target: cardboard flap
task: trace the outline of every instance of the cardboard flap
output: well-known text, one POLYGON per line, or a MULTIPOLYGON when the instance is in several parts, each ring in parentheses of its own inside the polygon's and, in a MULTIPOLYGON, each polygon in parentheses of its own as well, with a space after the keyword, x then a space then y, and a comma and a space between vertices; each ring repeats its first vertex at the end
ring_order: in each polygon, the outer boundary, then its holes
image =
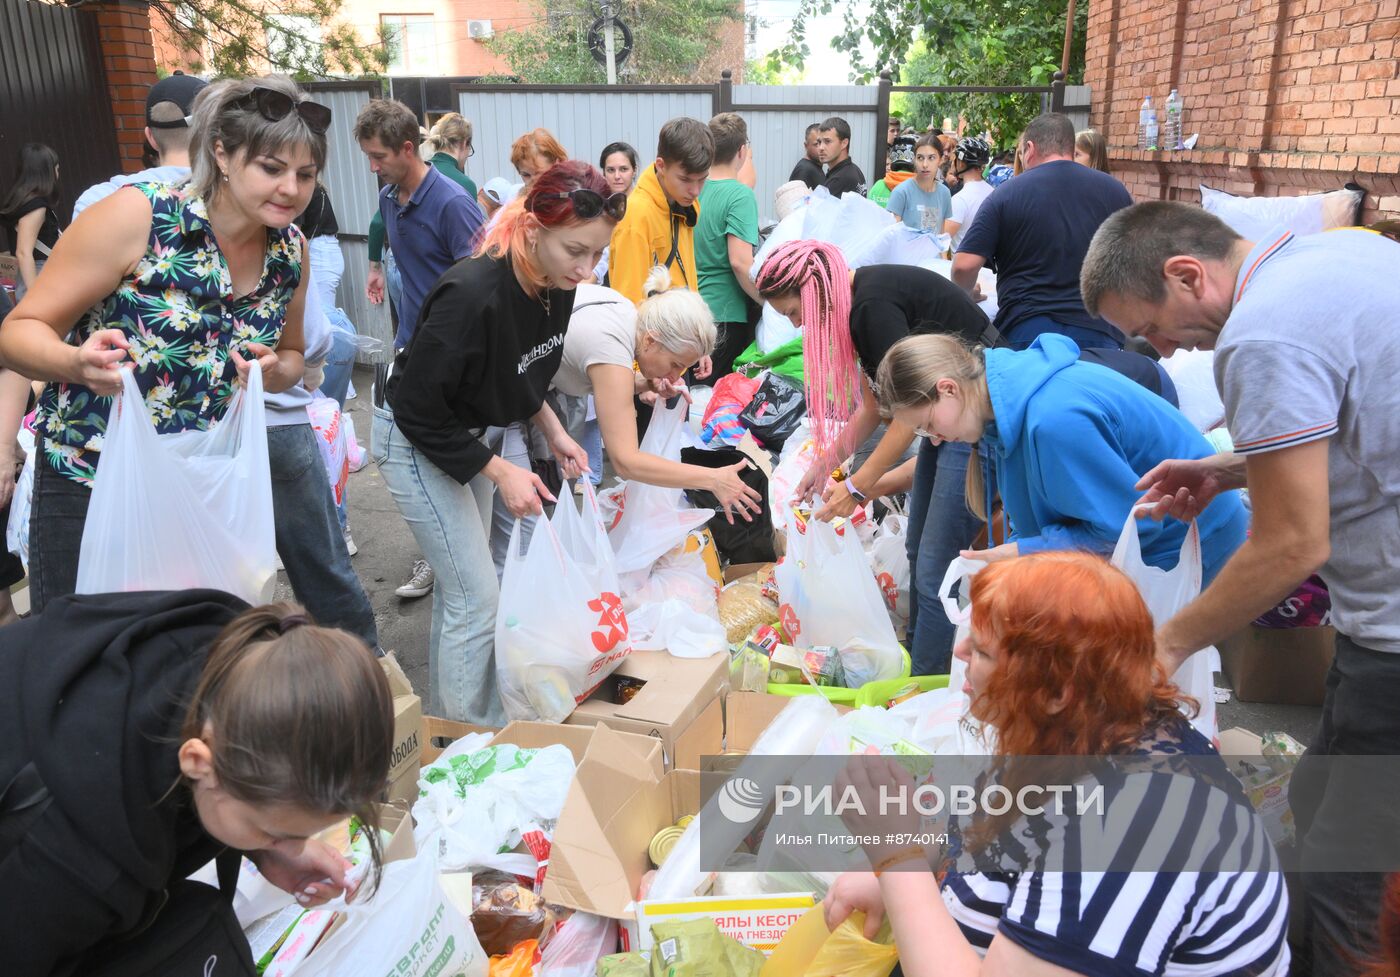
POLYGON ((771 458, 768 452, 759 445, 751 432, 746 432, 736 448, 742 453, 747 456, 764 475, 766 479, 771 480, 773 472, 771 458))
POLYGON ((571 785, 555 833, 543 892, 548 902, 617 919, 626 918, 640 878, 646 868, 646 848, 654 831, 652 810, 661 801, 658 751, 643 755, 628 742, 633 739, 603 726, 596 727, 584 758, 571 785))
POLYGON ((380 659, 380 663, 387 677, 391 693, 394 698, 416 694, 408 678, 396 658, 393 652, 386 654, 380 659))

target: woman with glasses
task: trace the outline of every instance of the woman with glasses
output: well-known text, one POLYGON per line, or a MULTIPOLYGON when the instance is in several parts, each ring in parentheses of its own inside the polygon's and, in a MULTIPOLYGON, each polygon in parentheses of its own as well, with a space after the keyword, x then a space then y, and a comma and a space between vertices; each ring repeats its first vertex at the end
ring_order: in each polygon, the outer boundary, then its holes
POLYGON ((474 181, 465 174, 466 161, 474 155, 473 130, 470 122, 458 113, 452 112, 443 116, 432 126, 423 144, 427 162, 467 190, 469 196, 476 199, 477 187, 474 181))
POLYGON ((493 499, 498 494, 514 518, 537 516, 554 499, 539 476, 491 451, 502 429, 527 420, 541 431, 566 477, 575 478, 588 469, 587 455, 565 430, 544 397, 562 359, 577 286, 586 280, 628 203, 623 195, 611 194, 601 174, 585 162, 565 161, 543 171, 498 216, 478 253, 449 267, 428 295, 412 340, 397 358, 386 388, 386 407, 375 407, 371 451, 387 485, 436 576, 429 655, 431 713, 481 725, 502 726, 506 719, 497 688, 493 642, 499 590, 490 544, 493 499))
POLYGON ((218 81, 204 90, 195 104, 191 137, 191 178, 185 185, 140 184, 122 189, 84 211, 54 249, 45 272, 0 329, 0 359, 21 374, 50 383, 40 400, 36 430, 40 447, 31 513, 31 600, 37 612, 51 599, 73 592, 90 493, 114 396, 122 390, 121 370, 130 368, 158 433, 205 429, 223 415, 255 359, 260 364, 266 392, 287 391, 302 378, 305 240, 292 223, 309 202, 325 160, 330 110, 310 100, 287 78, 218 81))

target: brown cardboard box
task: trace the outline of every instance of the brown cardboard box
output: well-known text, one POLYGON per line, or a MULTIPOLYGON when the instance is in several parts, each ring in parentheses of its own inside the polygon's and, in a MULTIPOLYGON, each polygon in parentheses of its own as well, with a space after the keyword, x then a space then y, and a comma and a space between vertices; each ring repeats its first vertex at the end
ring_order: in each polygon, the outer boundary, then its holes
POLYGON ((727 693, 729 685, 729 655, 722 652, 703 659, 680 659, 661 651, 645 651, 629 654, 615 672, 606 679, 592 697, 579 705, 565 722, 571 725, 589 725, 604 724, 619 731, 654 737, 662 741, 667 769, 672 768, 677 737, 714 701, 727 693), (619 676, 643 680, 646 684, 625 704, 616 704, 614 700, 619 676))
POLYGON ((732 564, 724 571, 723 583, 728 584, 754 573, 772 570, 774 563, 747 563, 745 564, 732 564))
POLYGON ((1251 625, 1218 646, 1224 672, 1230 678, 1235 695, 1240 701, 1318 706, 1322 704, 1326 676, 1334 654, 1335 630, 1330 627, 1283 629, 1264 629, 1251 625))
MULTIPOLYGON (((492 735, 491 744, 511 744, 524 748, 540 748, 557 744, 566 746, 573 755, 576 763, 581 763, 596 728, 591 726, 573 726, 531 721, 513 721, 500 731, 430 716, 423 719, 423 766, 436 759, 452 741, 470 733, 488 733, 492 735)), ((652 738, 625 732, 622 739, 659 777, 662 772, 661 744, 652 738)))
POLYGON ((1259 735, 1243 728, 1232 728, 1219 733, 1219 751, 1235 775, 1240 779, 1251 802, 1263 822, 1267 833, 1276 845, 1291 845, 1295 837, 1295 825, 1292 811, 1288 801, 1288 788, 1291 777, 1291 767, 1284 773, 1271 772, 1262 754, 1262 740, 1259 735))
POLYGON ((379 660, 387 676, 393 700, 394 714, 394 740, 389 778, 391 786, 407 773, 418 770, 421 750, 420 734, 422 721, 421 701, 414 692, 411 684, 393 654, 388 654, 379 660))
POLYGON ((677 770, 702 770, 702 757, 733 753, 747 753, 761 734, 793 699, 764 693, 733 691, 721 702, 714 702, 677 738, 674 765, 677 770))

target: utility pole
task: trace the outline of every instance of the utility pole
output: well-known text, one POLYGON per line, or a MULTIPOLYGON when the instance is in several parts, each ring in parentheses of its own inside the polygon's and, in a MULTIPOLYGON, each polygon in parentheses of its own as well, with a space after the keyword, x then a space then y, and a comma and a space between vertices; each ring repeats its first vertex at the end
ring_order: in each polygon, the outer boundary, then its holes
POLYGON ((614 86, 617 82, 615 50, 613 0, 602 0, 602 9, 604 21, 604 37, 607 83, 614 86))

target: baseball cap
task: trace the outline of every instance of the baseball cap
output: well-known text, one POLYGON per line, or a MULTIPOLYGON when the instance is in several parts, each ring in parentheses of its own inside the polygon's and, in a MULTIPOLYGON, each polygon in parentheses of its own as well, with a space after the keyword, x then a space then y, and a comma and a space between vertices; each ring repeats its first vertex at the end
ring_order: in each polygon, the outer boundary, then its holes
POLYGON ((152 128, 178 128, 187 126, 196 96, 209 84, 198 77, 187 75, 178 70, 170 75, 158 81, 149 89, 146 101, 146 124, 152 128), (151 111, 157 105, 166 102, 175 103, 182 112, 182 117, 176 120, 157 122, 152 120, 151 111))
POLYGON ((502 177, 496 177, 487 181, 483 188, 484 193, 499 205, 504 205, 511 202, 522 188, 524 184, 514 184, 502 177))

